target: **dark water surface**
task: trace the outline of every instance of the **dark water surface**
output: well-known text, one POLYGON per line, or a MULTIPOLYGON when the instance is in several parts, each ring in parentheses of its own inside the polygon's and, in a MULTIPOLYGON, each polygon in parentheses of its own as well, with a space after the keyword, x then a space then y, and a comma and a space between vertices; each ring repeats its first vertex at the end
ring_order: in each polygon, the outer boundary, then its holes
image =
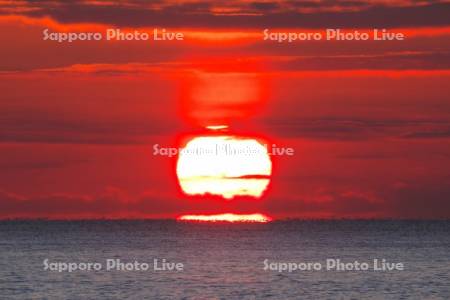
POLYGON ((419 299, 450 299, 450 221, 287 221, 264 224, 211 224, 183 223, 172 221, 2 221, 0 225, 0 299, 236 299, 320 299, 324 298, 419 299), (371 267, 375 258, 404 264, 405 271, 346 271, 326 270, 325 259, 339 259, 343 262, 368 262, 371 267), (44 259, 50 262, 97 263, 102 265, 102 270, 65 272, 44 270, 44 259), (284 263, 318 262, 324 266, 321 271, 287 271, 263 270, 266 258, 269 262, 284 263), (149 263, 149 271, 134 271, 106 270, 106 259, 119 259, 123 262, 149 263), (184 271, 153 271, 153 259, 183 263, 184 271))

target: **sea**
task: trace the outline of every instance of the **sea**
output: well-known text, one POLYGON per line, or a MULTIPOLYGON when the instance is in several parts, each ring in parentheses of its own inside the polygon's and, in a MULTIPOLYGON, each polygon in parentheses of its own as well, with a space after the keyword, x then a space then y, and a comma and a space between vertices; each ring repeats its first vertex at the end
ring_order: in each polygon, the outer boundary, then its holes
POLYGON ((450 299, 450 221, 340 220, 290 220, 265 223, 195 223, 170 220, 92 220, 86 221, 10 220, 0 222, 0 299, 450 299))

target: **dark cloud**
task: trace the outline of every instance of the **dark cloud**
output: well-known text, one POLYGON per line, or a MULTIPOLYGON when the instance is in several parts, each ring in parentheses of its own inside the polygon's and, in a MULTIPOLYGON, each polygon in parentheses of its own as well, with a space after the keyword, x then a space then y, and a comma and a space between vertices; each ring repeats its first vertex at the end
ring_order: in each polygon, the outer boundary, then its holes
POLYGON ((142 144, 149 143, 149 136, 165 134, 173 134, 180 125, 180 122, 160 123, 154 121, 149 123, 147 119, 122 121, 118 122, 112 119, 100 121, 88 121, 81 118, 77 120, 66 120, 59 118, 55 115, 52 117, 36 114, 32 116, 28 113, 24 112, 23 116, 0 120, 2 127, 0 131, 0 142, 59 143, 92 144, 142 144))
POLYGON ((59 160, 51 159, 53 160, 37 161, 6 161, 0 162, 0 168, 4 171, 12 171, 23 170, 27 171, 31 170, 54 169, 62 168, 67 166, 88 163, 89 161, 88 159, 70 160, 69 159, 59 160))
POLYGON ((380 201, 367 194, 347 191, 345 192, 333 192, 329 191, 329 192, 307 197, 292 197, 285 199, 281 199, 268 203, 268 209, 281 214, 289 211, 294 214, 304 215, 306 216, 310 214, 321 214, 325 216, 331 216, 339 218, 352 215, 355 216, 369 215, 373 216, 380 213, 380 201), (283 206, 279 205, 282 201, 283 206))
MULTIPOLYGON (((123 115, 119 121, 114 114, 105 118, 87 120, 83 116, 66 118, 59 115, 58 111, 34 112, 24 108, 24 110, 6 114, 0 120, 0 142, 57 143, 92 144, 147 144, 152 136, 165 135, 174 135, 179 132, 187 129, 181 120, 176 121, 175 112, 170 116, 160 118, 156 115, 151 115, 152 123, 146 115, 141 116, 123 115)), ((255 117, 258 123, 266 133, 281 137, 291 137, 324 140, 357 141, 391 138, 408 139, 437 139, 450 138, 450 121, 427 119, 386 119, 381 116, 370 118, 319 118, 315 119, 303 118, 279 113, 271 117, 267 116, 255 117)), ((235 127, 239 129, 240 123, 235 121, 235 127)), ((158 105, 157 102, 150 105, 158 105)))
POLYGON ((306 1, 293 1, 289 3, 290 5, 301 8, 325 8, 334 7, 341 8, 356 7, 371 6, 371 3, 366 1, 348 1, 344 0, 338 1, 329 0, 321 1, 310 1, 304 0, 306 1))
MULTIPOLYGON (((24 118, 10 118, 7 122, 3 119, 1 131, 0 142, 58 143, 93 144, 142 144, 149 143, 149 137, 160 135, 173 135, 183 129, 181 122, 166 122, 162 120, 150 123, 146 119, 117 122, 113 118, 100 121, 87 121, 81 118, 77 120, 68 120, 36 116, 25 118, 28 114, 24 114, 24 118)), ((312 139, 350 141, 390 138, 415 139, 450 138, 449 123, 444 121, 420 120, 330 119, 298 120, 280 116, 280 119, 260 119, 264 132, 280 136, 312 139)), ((239 123, 235 124, 239 129, 239 123)))
POLYGON ((163 9, 166 13, 171 14, 192 14, 203 13, 207 13, 211 10, 212 4, 208 2, 188 2, 186 3, 181 3, 164 7, 163 9))
MULTIPOLYGON (((257 68, 262 71, 331 70, 354 70, 359 69, 386 70, 442 70, 450 68, 450 54, 448 50, 450 42, 446 35, 428 35, 425 29, 419 36, 411 35, 406 31, 407 38, 403 41, 380 42, 376 41, 307 41, 288 43, 280 43, 276 41, 263 40, 263 31, 259 31, 259 37, 249 37, 247 43, 220 43, 211 41, 197 44, 197 40, 186 32, 186 40, 179 43, 152 43, 145 41, 124 41, 113 43, 106 41, 98 41, 63 43, 42 40, 45 23, 24 26, 18 21, 2 22, 2 30, 0 37, 3 43, 0 49, 0 57, 9 57, 0 61, 0 71, 10 72, 48 69, 52 70, 84 65, 91 69, 103 65, 96 73, 114 75, 134 72, 159 71, 177 72, 195 69, 226 72, 253 71, 257 68), (28 50, 33 48, 33 56, 28 50), (221 59, 202 59, 212 57, 221 59)), ((54 27, 50 32, 59 31, 54 27)), ((302 29, 292 29, 294 33, 302 29)), ((151 35, 151 29, 146 29, 151 35)), ((280 30, 271 30, 272 33, 280 30)), ((319 32, 324 33, 322 28, 319 32)))
POLYGON ((431 139, 435 138, 439 139, 450 138, 450 129, 446 129, 442 130, 443 129, 439 129, 435 131, 420 131, 409 133, 404 135, 403 138, 414 139, 431 139))
POLYGON ((305 70, 353 70, 357 69, 384 70, 443 70, 450 69, 450 52, 420 53, 403 53, 390 53, 375 55, 353 55, 331 56, 307 56, 294 58, 290 60, 268 61, 269 69, 288 71, 305 70))
POLYGON ((175 217, 181 214, 223 213, 223 211, 232 211, 238 213, 252 213, 262 207, 262 203, 255 203, 255 198, 239 197, 231 201, 225 201, 221 197, 209 195, 194 197, 186 199, 173 194, 166 194, 150 192, 137 197, 131 197, 123 190, 113 187, 109 187, 100 195, 81 195, 59 194, 29 197, 3 191, 0 191, 0 218, 12 218, 16 217, 35 218, 80 218, 87 217, 92 218, 149 217, 175 217))
POLYGON ((151 193, 135 198, 130 197, 122 190, 115 188, 109 188, 102 194, 95 196, 86 196, 62 194, 58 194, 39 197, 28 197, 4 191, 0 192, 0 218, 39 218, 62 219, 85 218, 150 218, 175 217, 181 214, 210 214, 231 211, 237 213, 251 213, 256 211, 269 214, 273 216, 285 216, 305 218, 375 218, 422 219, 450 219, 450 204, 447 200, 450 195, 450 185, 446 184, 416 185, 404 185, 400 187, 395 187, 383 193, 378 193, 350 190, 328 190, 318 194, 307 196, 287 196, 283 198, 270 197, 266 200, 257 202, 253 199, 242 198, 224 202, 222 198, 209 195, 188 200, 174 196, 151 193))
POLYGON ((450 3, 437 3, 426 5, 396 6, 372 6, 358 10, 341 10, 308 12, 308 13, 288 9, 280 10, 272 2, 267 3, 252 4, 266 13, 250 15, 246 14, 245 7, 237 6, 236 10, 241 14, 231 13, 216 14, 210 11, 205 11, 209 8, 209 3, 167 5, 157 9, 133 5, 89 5, 85 3, 69 2, 61 5, 45 4, 35 5, 35 10, 22 12, 29 17, 50 17, 61 23, 100 23, 121 26, 131 26, 135 27, 150 26, 220 28, 255 28, 278 27, 295 27, 318 28, 330 27, 359 28, 367 28, 376 27, 380 28, 401 27, 446 26, 450 24, 449 14, 450 10, 450 3))
POLYGON ((293 120, 285 119, 281 120, 267 119, 265 121, 267 131, 282 136, 329 140, 365 140, 381 138, 447 138, 450 136, 446 130, 444 133, 440 130, 448 128, 449 122, 442 121, 442 122, 430 120, 398 120, 340 119, 293 120), (431 128, 438 131, 428 132, 420 132, 410 133, 419 128, 431 128))
POLYGON ((278 3, 274 2, 251 2, 249 6, 251 9, 255 9, 259 11, 272 11, 277 9, 281 7, 280 6, 278 3))
POLYGON ((325 191, 318 195, 299 197, 290 197, 283 199, 272 200, 268 202, 267 210, 273 213, 284 215, 289 211, 289 214, 307 218, 315 217, 336 218, 383 218, 406 219, 450 219, 450 202, 447 200, 450 196, 450 181, 440 183, 407 185, 391 188, 386 191, 382 192, 342 191, 325 191))

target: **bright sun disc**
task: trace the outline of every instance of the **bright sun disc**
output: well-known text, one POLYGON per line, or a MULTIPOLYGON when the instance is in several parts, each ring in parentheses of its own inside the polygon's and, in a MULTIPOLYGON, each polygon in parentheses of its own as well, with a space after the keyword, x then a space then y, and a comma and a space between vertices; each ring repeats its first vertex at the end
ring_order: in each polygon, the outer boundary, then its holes
POLYGON ((266 147, 256 140, 251 138, 242 138, 229 135, 221 136, 204 136, 196 137, 190 140, 179 154, 176 171, 181 188, 183 192, 189 195, 203 195, 208 194, 219 195, 227 199, 231 199, 236 196, 251 196, 257 198, 261 197, 268 186, 272 169, 272 164, 268 153, 266 147))
POLYGON ((271 218, 262 214, 257 213, 253 214, 239 214, 225 213, 227 214, 207 215, 183 215, 178 218, 179 221, 186 221, 209 222, 241 222, 262 223, 266 223, 271 221, 271 218))

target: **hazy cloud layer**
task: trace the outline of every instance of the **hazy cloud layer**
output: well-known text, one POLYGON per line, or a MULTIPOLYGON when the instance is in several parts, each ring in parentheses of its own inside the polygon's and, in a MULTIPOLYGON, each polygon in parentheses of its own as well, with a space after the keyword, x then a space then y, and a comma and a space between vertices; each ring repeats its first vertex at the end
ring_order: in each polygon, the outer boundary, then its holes
POLYGON ((31 1, 25 6, 18 2, 16 6, 5 4, 1 7, 2 14, 20 14, 32 17, 49 17, 61 23, 96 23, 135 27, 152 26, 222 28, 300 27, 316 28, 325 27, 357 27, 361 28, 380 27, 384 28, 397 27, 444 26, 449 25, 449 16, 450 4, 443 2, 420 3, 390 2, 354 1, 295 1, 265 2, 237 1, 225 2, 207 1, 194 3, 190 2, 182 2, 162 1, 150 3, 138 1, 123 2, 115 4, 81 1, 65 1, 64 3, 52 1, 39 2, 31 1))

